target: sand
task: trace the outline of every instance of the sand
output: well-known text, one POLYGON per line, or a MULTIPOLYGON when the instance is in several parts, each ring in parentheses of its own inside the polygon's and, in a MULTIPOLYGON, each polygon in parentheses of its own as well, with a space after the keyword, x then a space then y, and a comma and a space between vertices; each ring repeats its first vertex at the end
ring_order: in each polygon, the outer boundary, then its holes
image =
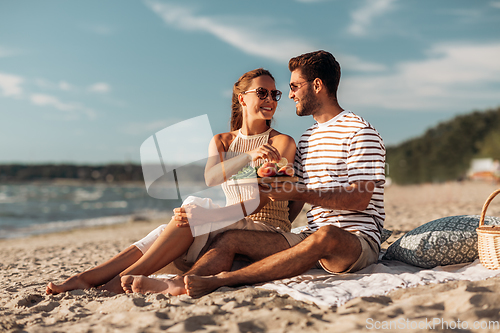
MULTIPOLYGON (((217 332, 346 332, 374 330, 416 332, 433 327, 437 330, 448 327, 450 331, 457 331, 467 323, 468 328, 461 331, 498 331, 498 327, 487 329, 490 321, 500 321, 500 277, 476 282, 460 281, 396 290, 384 296, 357 298, 340 307, 327 308, 294 300, 290 297, 249 286, 238 288, 223 288, 196 300, 185 295, 176 297, 153 294, 116 294, 95 290, 77 290, 56 295, 45 295, 45 287, 48 281, 60 282, 71 275, 100 263, 114 255, 163 221, 140 222, 11 240, 0 240, 0 332, 153 332, 164 330, 171 332, 209 331, 217 332), (473 329, 475 321, 480 328, 473 329)), ((463 182, 434 185, 408 186, 392 186, 386 189, 387 228, 395 231, 389 242, 393 241, 406 232, 428 221, 445 216, 465 214, 479 214, 486 198, 499 185, 463 182)), ((500 216, 500 197, 489 206, 488 215, 500 216)))

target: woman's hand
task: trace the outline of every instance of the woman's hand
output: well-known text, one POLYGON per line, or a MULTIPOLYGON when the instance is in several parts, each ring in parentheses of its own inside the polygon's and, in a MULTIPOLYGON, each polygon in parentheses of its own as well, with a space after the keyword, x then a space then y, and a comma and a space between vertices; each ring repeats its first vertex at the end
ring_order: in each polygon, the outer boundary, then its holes
POLYGON ((173 219, 179 222, 175 225, 178 227, 187 227, 199 225, 206 223, 215 222, 216 218, 220 218, 222 216, 217 216, 216 211, 211 209, 206 209, 197 205, 192 204, 188 204, 178 208, 174 209, 174 215, 173 219))
POLYGON ((281 158, 281 156, 279 152, 275 147, 268 143, 265 144, 251 151, 246 152, 251 156, 253 162, 254 161, 260 158, 265 159, 269 160, 267 161, 272 161, 279 162, 281 158))
MULTIPOLYGON (((173 210, 174 214, 173 220, 177 221, 176 226, 179 227, 189 227, 189 223, 185 209, 185 206, 183 206, 179 208, 176 208, 173 210)), ((188 206, 190 205, 185 205, 188 206)))

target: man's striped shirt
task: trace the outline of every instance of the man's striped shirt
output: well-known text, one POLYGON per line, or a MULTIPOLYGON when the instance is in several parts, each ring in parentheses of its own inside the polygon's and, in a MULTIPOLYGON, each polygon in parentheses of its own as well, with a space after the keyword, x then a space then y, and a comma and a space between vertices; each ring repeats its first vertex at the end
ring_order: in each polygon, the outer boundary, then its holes
POLYGON ((382 139, 378 132, 367 122, 362 118, 349 111, 344 111, 327 122, 322 124, 316 123, 305 132, 298 143, 295 164, 297 175, 308 188, 325 190, 338 187, 346 187, 358 181, 374 181, 375 189, 368 206, 365 211, 333 210, 314 205, 307 214, 309 229, 314 231, 325 225, 335 225, 348 231, 354 231, 358 230, 369 236, 380 244, 380 234, 385 218, 383 195, 384 195, 385 171, 385 147, 382 139))

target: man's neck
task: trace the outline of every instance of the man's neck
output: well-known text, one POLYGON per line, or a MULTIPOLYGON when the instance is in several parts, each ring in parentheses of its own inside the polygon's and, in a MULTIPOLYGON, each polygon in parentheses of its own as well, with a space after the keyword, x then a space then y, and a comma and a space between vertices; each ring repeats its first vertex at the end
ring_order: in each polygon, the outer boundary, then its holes
POLYGON ((343 109, 342 109, 338 103, 331 103, 327 105, 325 105, 315 112, 313 116, 314 120, 319 123, 324 123, 332 119, 339 114, 345 110, 343 109))

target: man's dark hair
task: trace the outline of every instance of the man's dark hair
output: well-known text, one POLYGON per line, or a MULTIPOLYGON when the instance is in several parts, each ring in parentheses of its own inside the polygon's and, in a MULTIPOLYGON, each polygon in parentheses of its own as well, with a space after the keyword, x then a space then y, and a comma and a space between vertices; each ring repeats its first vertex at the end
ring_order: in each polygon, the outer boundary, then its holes
POLYGON ((321 50, 318 51, 307 53, 290 59, 289 64, 289 68, 290 72, 299 69, 303 77, 308 81, 312 81, 316 78, 321 79, 323 83, 327 88, 329 96, 336 97, 341 74, 341 69, 339 64, 331 53, 321 50))

